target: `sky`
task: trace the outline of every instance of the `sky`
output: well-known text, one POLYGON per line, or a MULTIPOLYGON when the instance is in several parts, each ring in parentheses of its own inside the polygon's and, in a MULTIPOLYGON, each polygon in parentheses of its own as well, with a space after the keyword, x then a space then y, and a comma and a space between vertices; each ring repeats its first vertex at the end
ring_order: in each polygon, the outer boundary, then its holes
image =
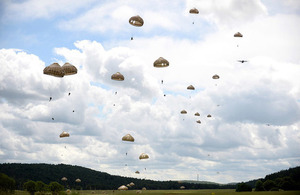
POLYGON ((149 1, 131 0, 52 0, 48 1, 30 0, 1 0, 0 8, 0 163, 40 163, 77 165, 115 175, 156 180, 201 180, 221 183, 240 182, 264 177, 269 174, 300 165, 300 41, 300 2, 296 0, 156 0, 149 1), (79 73, 59 78, 43 74, 43 69, 53 63, 62 65, 67 62, 77 67, 79 73), (129 24, 129 18, 137 15, 143 17, 144 25, 140 28, 129 24), (161 56, 169 61, 169 67, 155 68, 152 63, 161 56), (112 80, 111 75, 118 72, 124 75, 125 81, 112 80), (134 142, 122 142, 122 137, 129 133, 135 138, 134 142), (149 154, 149 159, 138 160, 141 153, 149 154), (71 137, 59 138, 62 131, 68 132, 71 137), (200 14, 189 14, 191 8, 197 8, 200 14), (238 31, 244 36, 239 38, 232 36, 238 31), (220 79, 211 79, 214 74, 219 74, 220 79), (187 90, 188 85, 193 85, 196 90, 187 90), (237 60, 248 60, 244 64, 237 60), (180 113, 184 108, 187 114, 180 113), (197 111, 201 116, 194 116, 197 111))

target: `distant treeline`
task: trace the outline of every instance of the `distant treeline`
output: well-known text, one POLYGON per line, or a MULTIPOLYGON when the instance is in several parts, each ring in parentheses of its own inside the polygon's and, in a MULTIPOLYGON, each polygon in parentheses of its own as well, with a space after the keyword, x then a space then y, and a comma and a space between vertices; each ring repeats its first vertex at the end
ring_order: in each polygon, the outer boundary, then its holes
POLYGON ((132 182, 136 184, 128 189, 140 189, 144 187, 147 189, 180 189, 181 186, 185 186, 185 189, 235 189, 236 185, 203 184, 193 183, 185 183, 174 181, 157 181, 144 179, 140 179, 127 177, 115 176, 102 172, 78 166, 69 165, 61 164, 56 165, 50 164, 32 164, 10 163, 0 164, 0 173, 3 173, 14 179, 16 183, 16 189, 23 190, 23 184, 29 180, 36 181, 41 181, 45 183, 57 182, 63 185, 67 188, 71 189, 98 190, 113 190, 117 189, 120 185, 126 185, 132 182), (74 181, 79 178, 82 181, 79 183, 74 181), (67 181, 62 181, 63 176, 67 178, 67 181))
POLYGON ((265 178, 261 178, 253 180, 246 182, 238 183, 237 186, 236 191, 252 191, 253 188, 256 191, 268 191, 289 190, 300 190, 300 168, 298 165, 298 167, 287 169, 289 170, 284 170, 271 174, 265 176, 265 178))

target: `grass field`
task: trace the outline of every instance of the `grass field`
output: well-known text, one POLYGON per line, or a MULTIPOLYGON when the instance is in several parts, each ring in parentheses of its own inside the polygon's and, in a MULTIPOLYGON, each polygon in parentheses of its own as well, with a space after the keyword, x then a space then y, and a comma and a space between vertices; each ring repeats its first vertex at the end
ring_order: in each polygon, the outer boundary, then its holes
MULTIPOLYGON (((131 195, 135 194, 150 195, 155 195, 153 194, 162 195, 197 195, 195 194, 204 195, 229 195, 234 194, 239 195, 300 195, 300 191, 277 191, 255 192, 237 192, 236 193, 234 189, 209 189, 205 190, 145 190, 140 192, 142 193, 137 193, 137 190, 120 191, 116 190, 115 191, 109 190, 94 190, 96 191, 89 190, 73 191, 68 195, 93 195, 98 194, 98 195, 102 194, 111 195, 131 195)), ((29 193, 24 191, 15 191, 14 195, 29 195, 29 193)), ((60 193, 60 195, 61 195, 65 193, 60 193)), ((40 194, 36 193, 36 195, 40 194)), ((48 193, 49 195, 52 193, 48 193)))

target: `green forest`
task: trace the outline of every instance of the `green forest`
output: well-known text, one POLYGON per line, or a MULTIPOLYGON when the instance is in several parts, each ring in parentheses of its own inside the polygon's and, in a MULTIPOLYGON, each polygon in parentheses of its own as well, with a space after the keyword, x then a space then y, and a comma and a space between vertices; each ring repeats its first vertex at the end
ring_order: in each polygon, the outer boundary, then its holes
POLYGON ((198 183, 174 181, 157 181, 145 179, 141 179, 126 177, 116 176, 106 173, 78 166, 62 164, 32 164, 10 163, 0 164, 0 173, 4 174, 11 178, 15 181, 15 189, 20 190, 24 190, 24 183, 30 181, 41 182, 47 184, 55 182, 59 183, 66 189, 98 190, 116 190, 119 186, 128 184, 132 182, 136 185, 130 187, 130 189, 140 189, 144 187, 147 189, 157 190, 178 189, 182 186, 185 186, 185 189, 235 189, 243 191, 248 191, 253 188, 258 191, 271 190, 300 190, 300 167, 291 168, 287 170, 283 170, 276 173, 270 174, 263 178, 235 184, 226 184, 228 185, 212 183, 198 183), (67 178, 67 180, 62 180, 63 176, 67 178), (80 178, 80 182, 74 181, 80 178))

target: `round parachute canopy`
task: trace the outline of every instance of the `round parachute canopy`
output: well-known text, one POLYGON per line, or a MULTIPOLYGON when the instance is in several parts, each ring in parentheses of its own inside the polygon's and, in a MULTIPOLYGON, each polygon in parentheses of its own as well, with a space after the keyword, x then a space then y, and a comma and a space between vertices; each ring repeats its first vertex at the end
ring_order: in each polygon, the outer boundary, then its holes
POLYGON ((67 181, 67 179, 68 178, 64 177, 60 179, 63 181, 67 181))
POLYGON ((73 65, 67 62, 62 66, 63 72, 64 70, 65 75, 72 75, 77 74, 77 68, 73 65))
POLYGON ((65 137, 69 137, 70 136, 69 133, 68 133, 64 131, 60 134, 59 138, 60 137, 61 138, 65 137))
POLYGON ((75 182, 80 183, 81 181, 79 178, 75 180, 75 182))
POLYGON ((140 174, 140 172, 138 171, 134 172, 137 174, 140 174))
POLYGON ((193 115, 198 116, 199 116, 201 115, 197 112, 193 115))
POLYGON ((126 134, 126 135, 122 137, 122 141, 127 141, 134 142, 134 138, 129 134, 126 134))
POLYGON ((187 111, 186 110, 182 110, 181 113, 182 114, 187 114, 187 111))
POLYGON ((163 57, 159 57, 154 63, 154 67, 160 68, 164 67, 168 67, 169 66, 169 62, 165 59, 163 57))
POLYGON ((122 81, 124 80, 124 76, 119 72, 116 73, 111 76, 112 81, 113 80, 120 81, 122 81))
POLYGON ((125 185, 128 187, 131 187, 130 184, 125 185))
POLYGON ((121 186, 117 189, 120 190, 129 190, 127 189, 129 188, 124 185, 121 186))
POLYGON ((202 122, 199 120, 195 121, 200 124, 202 122))
POLYGON ((186 88, 189 90, 195 90, 195 89, 193 85, 190 85, 186 88))
POLYGON ((198 9, 194 8, 192 9, 190 9, 189 13, 194 14, 199 14, 199 13, 198 9))
POLYGON ((53 76, 58 77, 64 77, 65 73, 61 66, 57 63, 54 63, 44 68, 43 72, 44 74, 53 76))
POLYGON ((219 79, 220 78, 219 75, 216 74, 211 77, 214 79, 219 79))
POLYGON ((146 187, 143 187, 142 190, 146 190, 146 187))
POLYGON ((212 117, 209 113, 207 116, 208 117, 212 117))
POLYGON ((143 153, 139 156, 140 161, 142 159, 148 159, 149 157, 147 154, 143 153))
POLYGON ((234 34, 234 37, 243 37, 243 35, 239 32, 238 32, 234 34))
POLYGON ((128 185, 132 186, 136 185, 132 182, 128 185))
POLYGON ((133 16, 129 19, 129 23, 134 26, 140 27, 143 26, 144 22, 142 18, 138 15, 134 16, 133 16))
POLYGON ((185 186, 180 186, 180 189, 185 189, 185 186))

